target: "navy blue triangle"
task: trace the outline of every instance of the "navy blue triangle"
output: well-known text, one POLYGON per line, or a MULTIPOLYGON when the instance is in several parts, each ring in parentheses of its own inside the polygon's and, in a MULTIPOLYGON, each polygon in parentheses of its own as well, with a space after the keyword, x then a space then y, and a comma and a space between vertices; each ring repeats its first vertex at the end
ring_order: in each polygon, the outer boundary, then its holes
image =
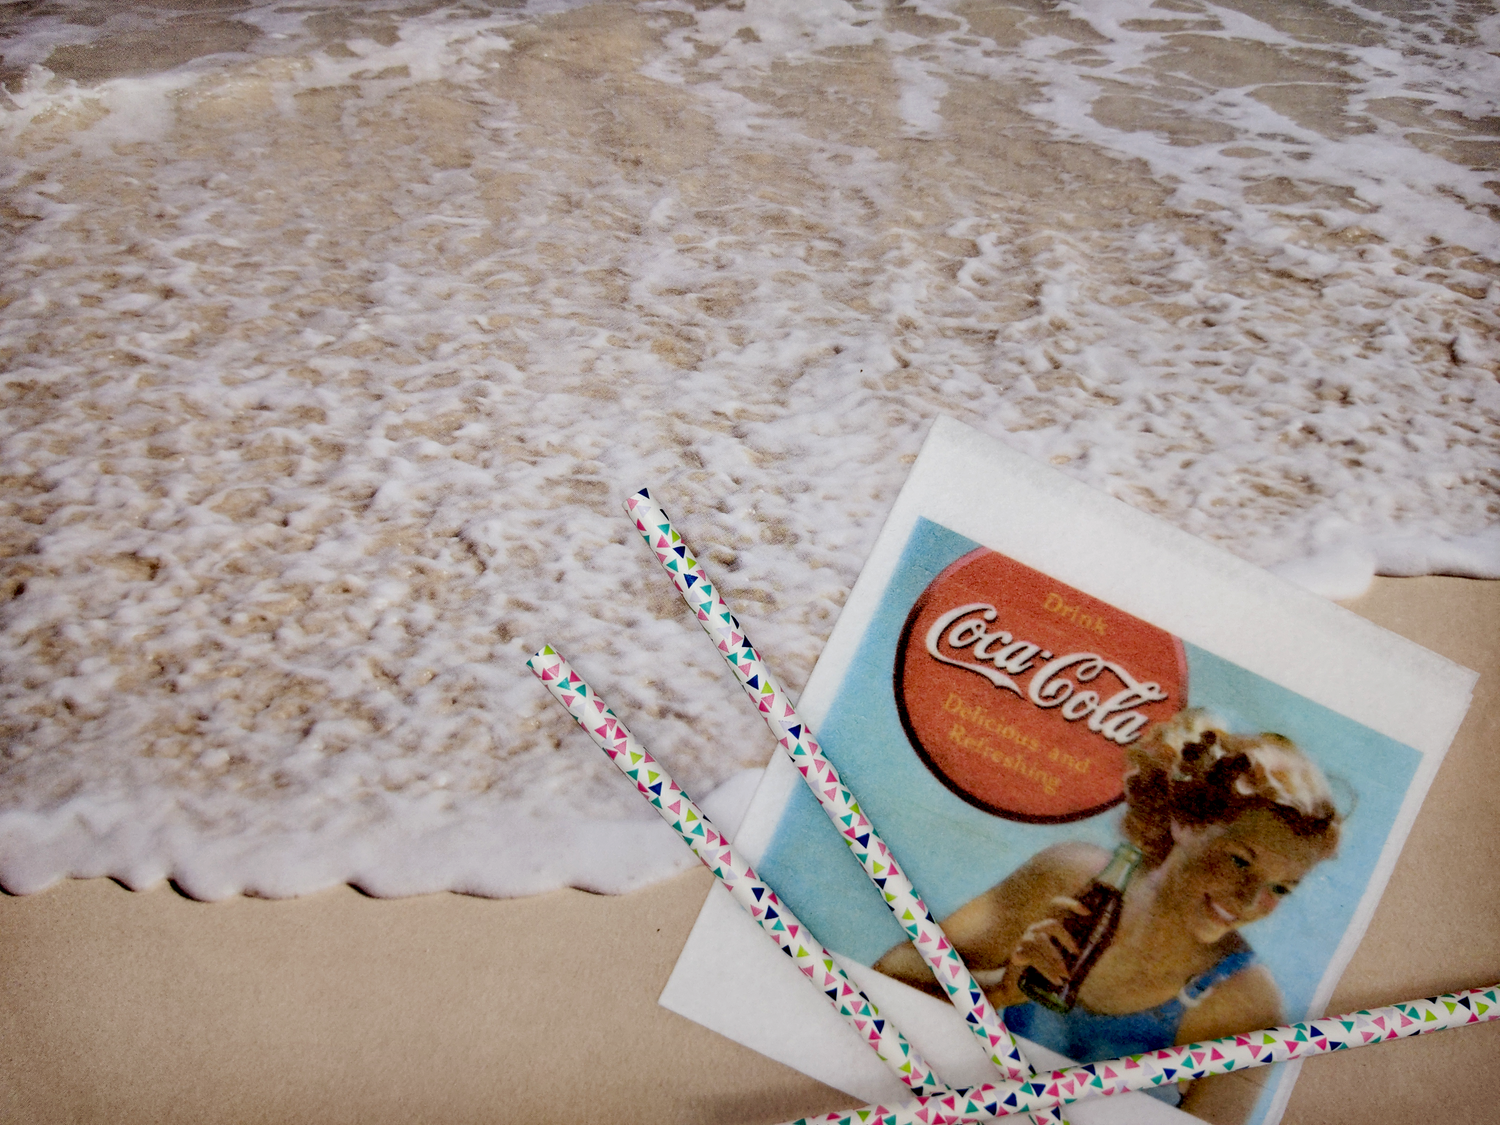
POLYGON ((760 886, 755 886, 750 889, 758 902, 760 900, 764 892, 764 888, 760 886))
POLYGON ((698 580, 696 576, 689 574, 684 575, 685 583, 689 588, 698 580))
POLYGON ((794 738, 800 737, 802 728, 799 723, 788 728, 788 733, 794 738))

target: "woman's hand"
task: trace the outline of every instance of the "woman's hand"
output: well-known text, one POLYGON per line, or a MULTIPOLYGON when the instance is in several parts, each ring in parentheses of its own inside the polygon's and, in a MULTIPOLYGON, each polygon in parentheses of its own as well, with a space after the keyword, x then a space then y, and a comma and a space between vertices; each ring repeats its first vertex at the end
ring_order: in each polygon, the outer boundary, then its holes
POLYGON ((1071 974, 1063 951, 1076 957, 1080 947, 1068 932, 1063 921, 1069 914, 1087 914, 1087 909, 1071 896, 1059 895, 1046 900, 1048 914, 1030 924, 1021 934, 1004 965, 999 968, 974 973, 975 978, 997 1009, 1026 1003, 1031 999, 1019 988, 1019 982, 1026 968, 1034 968, 1055 985, 1060 985, 1071 974))
POLYGON ((1068 914, 1088 914, 1087 909, 1071 896, 1055 896, 1047 904, 1050 914, 1030 924, 1023 932, 1008 962, 1009 979, 1016 982, 1027 967, 1034 968, 1055 985, 1060 985, 1067 979, 1071 971, 1064 957, 1064 950, 1076 958, 1079 952, 1078 944, 1065 928, 1063 920, 1068 914))
MULTIPOLYGON (((1081 910, 1077 898, 1109 860, 1109 854, 1094 844, 1071 842, 1051 846, 1030 859, 1006 879, 940 920, 953 947, 963 958, 979 984, 998 1008, 1027 1002, 1015 983, 1026 966, 1040 962, 1038 970, 1063 975, 1062 949, 1072 952, 1061 920, 1081 910)), ((909 942, 901 942, 875 963, 876 970, 942 997, 945 993, 909 942)))

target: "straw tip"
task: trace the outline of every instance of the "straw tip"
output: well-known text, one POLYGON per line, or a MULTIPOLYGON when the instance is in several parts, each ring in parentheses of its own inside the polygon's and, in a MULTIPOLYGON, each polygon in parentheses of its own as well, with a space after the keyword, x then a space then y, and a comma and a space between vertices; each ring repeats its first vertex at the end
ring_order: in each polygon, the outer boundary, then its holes
POLYGON ((549 644, 547 644, 535 652, 528 658, 526 662, 528 666, 534 666, 534 662, 546 657, 556 657, 560 654, 549 644))

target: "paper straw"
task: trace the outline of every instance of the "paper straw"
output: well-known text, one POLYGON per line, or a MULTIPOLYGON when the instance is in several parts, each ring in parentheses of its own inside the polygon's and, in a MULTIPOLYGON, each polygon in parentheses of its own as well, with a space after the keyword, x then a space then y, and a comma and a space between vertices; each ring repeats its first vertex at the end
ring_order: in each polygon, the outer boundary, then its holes
POLYGON ((1393 1040, 1500 1018, 1500 985, 1331 1017, 1052 1071, 1021 1082, 1012 1081, 921 1099, 896 1107, 874 1106, 799 1120, 795 1125, 954 1125, 1028 1112, 1093 1097, 1110 1096, 1393 1040))
POLYGON ((903 1082, 919 1094, 950 1092, 889 1019, 851 982, 833 958, 773 892, 735 852, 731 844, 558 652, 546 645, 526 661, 528 666, 589 736, 617 766, 733 896, 903 1082))
MULTIPOLYGON (((881 893, 886 903, 994 1063, 1009 1080, 1025 1079, 1035 1072, 1023 1058, 1015 1040, 846 786, 756 649, 667 516, 645 488, 626 499, 625 509, 763 716, 782 749, 788 753, 844 841, 881 893)), ((1043 1114, 1043 1118, 1062 1123, 1060 1113, 1043 1114)))

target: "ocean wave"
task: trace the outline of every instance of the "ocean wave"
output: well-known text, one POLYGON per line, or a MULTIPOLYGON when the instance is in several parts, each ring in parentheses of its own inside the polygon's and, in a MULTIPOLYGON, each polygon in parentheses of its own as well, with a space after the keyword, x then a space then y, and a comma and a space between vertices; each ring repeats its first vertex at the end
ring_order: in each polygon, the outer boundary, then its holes
POLYGON ((618 510, 626 491, 649 483, 683 525, 785 681, 803 683, 933 415, 947 412, 1132 503, 1328 594, 1351 595, 1375 572, 1500 576, 1500 350, 1496 250, 1500 19, 1468 5, 1143 2, 598 4, 218 4, 179 9, 54 0, 0 22, 5 246, 0 296, 3 605, 0 609, 0 884, 27 891, 69 875, 113 875, 136 887, 169 876, 198 896, 295 894, 346 880, 392 895, 448 888, 507 895, 567 884, 618 890, 682 865, 631 793, 533 684, 521 661, 545 640, 561 646, 692 792, 706 792, 772 750, 618 510))

